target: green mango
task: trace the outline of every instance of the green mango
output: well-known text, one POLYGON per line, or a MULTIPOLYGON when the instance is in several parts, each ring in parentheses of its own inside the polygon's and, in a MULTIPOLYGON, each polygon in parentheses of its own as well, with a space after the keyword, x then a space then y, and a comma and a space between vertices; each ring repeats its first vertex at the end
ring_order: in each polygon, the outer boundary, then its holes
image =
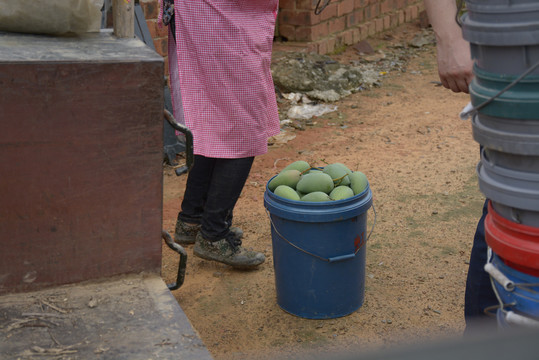
POLYGON ((294 189, 295 189, 296 185, 300 179, 301 175, 300 171, 292 169, 288 170, 283 170, 275 177, 269 182, 268 187, 270 191, 274 191, 279 185, 286 185, 294 189))
POLYGON ((318 202, 331 201, 330 197, 326 193, 319 191, 314 191, 316 192, 312 192, 305 195, 301 198, 302 201, 311 202, 318 202))
POLYGON ((340 200, 355 196, 354 195, 354 193, 352 189, 348 186, 341 185, 334 188, 329 195, 329 197, 333 200, 340 200))
POLYGON ((324 167, 323 172, 329 175, 333 180, 336 186, 343 185, 349 185, 350 183, 349 175, 352 173, 344 164, 338 163, 328 164, 328 165, 324 167))
POLYGON ((291 170, 291 169, 300 171, 302 174, 311 168, 310 164, 305 161, 301 160, 299 160, 292 163, 285 167, 282 171, 287 170, 291 170))
POLYGON ((296 186, 296 190, 306 194, 313 192, 320 191, 329 194, 334 187, 334 184, 332 179, 329 175, 322 172, 314 172, 302 175, 298 182, 296 186))
POLYGON ((299 201, 300 197, 296 191, 292 188, 286 185, 280 185, 274 190, 274 194, 281 197, 292 200, 296 200, 299 201))
POLYGON ((349 175, 351 183, 350 182, 350 187, 353 191, 355 196, 356 195, 363 192, 367 188, 368 184, 368 182, 367 178, 365 174, 359 171, 355 171, 350 175, 349 175))

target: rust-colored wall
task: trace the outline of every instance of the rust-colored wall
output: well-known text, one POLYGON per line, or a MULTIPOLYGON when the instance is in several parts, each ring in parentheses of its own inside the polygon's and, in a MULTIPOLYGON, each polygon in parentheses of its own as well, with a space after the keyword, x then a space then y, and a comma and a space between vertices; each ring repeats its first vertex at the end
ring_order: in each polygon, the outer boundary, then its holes
POLYGON ((0 35, 0 226, 0 293, 22 291, 134 272, 159 272, 161 263, 163 112, 163 59, 134 40, 122 42, 107 37, 90 40, 80 39, 67 45, 46 36, 0 35))

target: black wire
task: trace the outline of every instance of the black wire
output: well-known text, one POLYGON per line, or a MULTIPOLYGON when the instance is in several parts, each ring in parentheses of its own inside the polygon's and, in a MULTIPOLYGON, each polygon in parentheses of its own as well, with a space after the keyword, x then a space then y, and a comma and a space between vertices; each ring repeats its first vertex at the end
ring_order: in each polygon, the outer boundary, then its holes
POLYGON ((318 0, 316 7, 314 11, 315 15, 319 15, 329 4, 332 1, 330 0, 326 0, 325 4, 322 6, 320 6, 322 0, 318 0))

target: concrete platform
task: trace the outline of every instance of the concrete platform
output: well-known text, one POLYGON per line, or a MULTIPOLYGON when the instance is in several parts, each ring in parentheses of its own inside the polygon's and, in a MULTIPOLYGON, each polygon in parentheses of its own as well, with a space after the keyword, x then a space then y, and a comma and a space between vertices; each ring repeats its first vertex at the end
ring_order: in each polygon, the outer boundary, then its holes
POLYGON ((213 359, 181 308, 160 277, 154 274, 143 274, 117 277, 105 281, 81 283, 27 293, 9 294, 0 297, 0 359, 28 359, 43 358, 66 359, 145 359, 213 359))

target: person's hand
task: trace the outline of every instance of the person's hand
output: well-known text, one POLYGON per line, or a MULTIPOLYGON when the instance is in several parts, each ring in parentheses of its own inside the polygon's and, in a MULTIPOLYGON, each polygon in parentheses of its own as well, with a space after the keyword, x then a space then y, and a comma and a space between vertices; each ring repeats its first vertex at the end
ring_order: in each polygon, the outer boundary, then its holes
POLYGON ((446 39, 438 39, 437 44, 437 48, 438 70, 440 79, 444 87, 450 89, 454 92, 462 92, 469 93, 469 86, 473 77, 473 60, 471 59, 469 43, 460 37, 449 41, 446 39))
POLYGON ((424 0, 425 8, 428 14, 429 20, 434 30, 436 36, 438 67, 439 76, 443 86, 455 92, 462 92, 469 93, 468 89, 473 77, 473 61, 471 58, 469 43, 462 36, 462 32, 455 19, 455 15, 457 12, 457 6, 455 0, 424 0))

